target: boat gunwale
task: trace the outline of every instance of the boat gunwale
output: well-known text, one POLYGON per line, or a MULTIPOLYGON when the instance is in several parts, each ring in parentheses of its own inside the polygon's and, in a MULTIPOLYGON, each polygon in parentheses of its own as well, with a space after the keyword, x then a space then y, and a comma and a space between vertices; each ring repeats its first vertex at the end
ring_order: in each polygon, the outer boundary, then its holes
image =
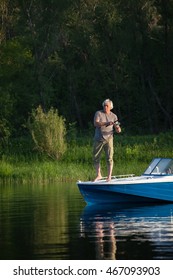
MULTIPOLYGON (((147 183, 146 180, 151 183, 150 179, 152 180, 153 178, 153 183, 155 182, 157 183, 156 179, 171 179, 172 176, 173 178, 173 174, 156 174, 150 175, 145 174, 138 176, 122 177, 122 176, 124 175, 120 175, 121 177, 120 177, 116 176, 112 176, 112 177, 111 181, 106 181, 107 177, 105 177, 99 180, 95 181, 80 181, 80 179, 77 183, 79 186, 79 184, 84 185, 84 184, 89 185, 115 185, 120 183, 121 184, 136 183, 134 182, 138 183, 141 181, 140 183, 142 184, 146 184, 147 183), (145 181, 143 183, 142 179, 143 180, 145 181)), ((165 182, 161 180, 160 183, 165 182)), ((167 181, 170 182, 170 180, 167 181)))

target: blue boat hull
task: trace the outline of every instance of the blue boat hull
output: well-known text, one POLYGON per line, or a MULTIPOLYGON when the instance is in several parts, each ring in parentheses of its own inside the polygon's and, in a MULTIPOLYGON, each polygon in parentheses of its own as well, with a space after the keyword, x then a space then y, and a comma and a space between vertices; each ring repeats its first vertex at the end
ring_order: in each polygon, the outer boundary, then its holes
POLYGON ((83 197, 87 204, 104 203, 111 203, 134 202, 155 202, 159 201, 168 202, 173 202, 173 182, 167 182, 153 183, 145 184, 147 183, 123 184, 107 184, 109 183, 101 184, 92 183, 90 184, 82 182, 78 182, 78 187, 83 197))
POLYGON ((107 183, 106 178, 101 178, 100 180, 93 182, 92 181, 84 182, 79 181, 77 184, 80 191, 83 197, 87 204, 104 203, 142 202, 173 202, 173 158, 154 158, 145 171, 142 176, 135 176, 132 174, 112 176, 111 181, 107 183))

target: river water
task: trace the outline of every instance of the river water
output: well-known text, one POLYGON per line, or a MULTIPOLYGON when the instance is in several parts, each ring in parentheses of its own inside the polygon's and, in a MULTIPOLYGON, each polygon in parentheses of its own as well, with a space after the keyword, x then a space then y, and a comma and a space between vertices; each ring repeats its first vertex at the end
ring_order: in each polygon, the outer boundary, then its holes
POLYGON ((0 260, 16 260, 20 259, 27 260, 57 260, 96 260, 105 259, 132 260, 173 259, 173 204, 143 205, 124 205, 86 206, 78 190, 76 184, 66 183, 61 184, 41 186, 25 185, 12 185, 0 186, 0 260))

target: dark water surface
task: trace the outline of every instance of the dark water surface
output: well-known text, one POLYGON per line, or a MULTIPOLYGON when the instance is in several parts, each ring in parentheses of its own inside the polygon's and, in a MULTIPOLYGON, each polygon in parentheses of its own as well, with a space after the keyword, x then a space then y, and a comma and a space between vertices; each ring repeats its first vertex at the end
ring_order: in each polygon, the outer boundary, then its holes
POLYGON ((66 183, 57 185, 41 186, 0 186, 0 260, 35 259, 44 259, 77 260, 108 259, 131 260, 173 259, 173 204, 151 205, 128 205, 114 206, 110 205, 90 207, 86 206, 77 188, 76 184, 66 183))

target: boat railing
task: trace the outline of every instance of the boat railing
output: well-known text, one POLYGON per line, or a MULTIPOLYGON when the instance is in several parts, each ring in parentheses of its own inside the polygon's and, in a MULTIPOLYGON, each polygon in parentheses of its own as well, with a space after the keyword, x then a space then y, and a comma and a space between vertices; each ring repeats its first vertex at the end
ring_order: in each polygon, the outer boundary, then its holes
MULTIPOLYGON (((121 178, 133 177, 136 175, 134 174, 124 174, 122 175, 115 175, 111 176, 111 179, 115 179, 118 178, 116 179, 121 178)), ((98 181, 102 180, 106 180, 107 178, 108 177, 103 177, 98 181)))

